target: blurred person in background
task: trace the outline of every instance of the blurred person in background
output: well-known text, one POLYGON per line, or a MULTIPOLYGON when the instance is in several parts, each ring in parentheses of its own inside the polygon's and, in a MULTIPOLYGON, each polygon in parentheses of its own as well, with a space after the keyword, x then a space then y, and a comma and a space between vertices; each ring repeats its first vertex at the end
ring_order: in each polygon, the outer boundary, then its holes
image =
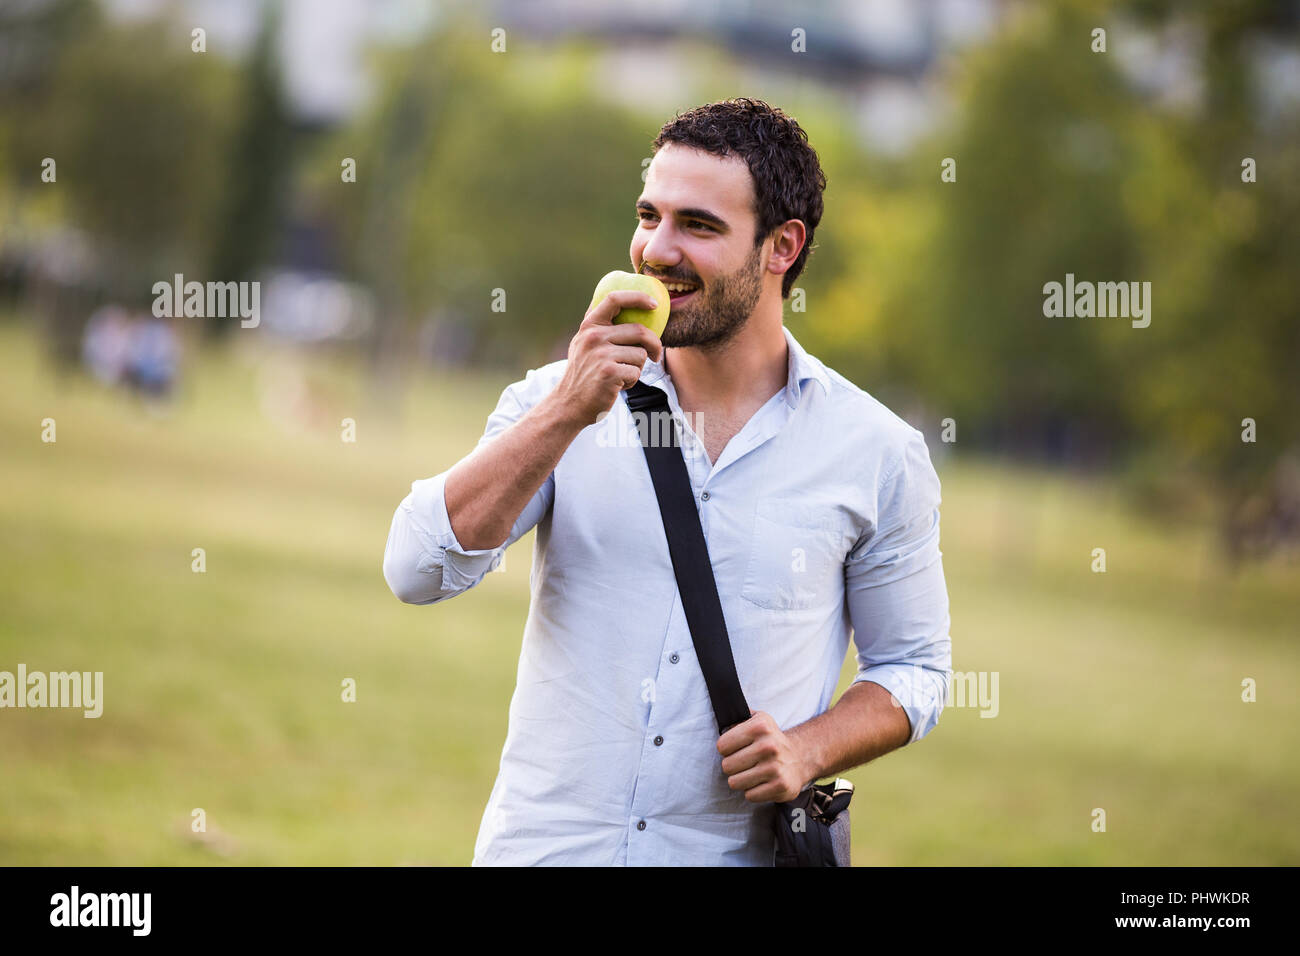
POLYGON ((115 385, 122 381, 127 371, 132 337, 130 318, 126 310, 114 303, 100 307, 93 313, 84 330, 82 353, 83 364, 98 381, 110 385, 115 385))
POLYGON ((131 330, 128 349, 127 368, 127 379, 136 390, 151 398, 165 398, 170 396, 176 379, 179 348, 175 333, 169 320, 148 315, 137 319, 131 330))

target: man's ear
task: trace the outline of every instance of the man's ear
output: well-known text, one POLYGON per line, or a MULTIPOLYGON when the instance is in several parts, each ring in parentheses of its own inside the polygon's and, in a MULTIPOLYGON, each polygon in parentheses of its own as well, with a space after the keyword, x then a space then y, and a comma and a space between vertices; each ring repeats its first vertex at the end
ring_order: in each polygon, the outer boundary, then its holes
POLYGON ((774 229, 769 236, 773 244, 767 267, 771 271, 774 265, 783 266, 778 273, 783 275, 794 263, 803 248, 806 238, 806 228, 801 220, 792 219, 774 229))

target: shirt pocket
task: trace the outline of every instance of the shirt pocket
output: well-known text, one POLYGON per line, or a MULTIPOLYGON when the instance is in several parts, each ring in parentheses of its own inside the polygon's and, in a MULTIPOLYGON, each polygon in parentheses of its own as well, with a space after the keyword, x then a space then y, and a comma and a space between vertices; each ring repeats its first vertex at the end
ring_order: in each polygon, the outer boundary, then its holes
POLYGON ((766 609, 789 610, 812 607, 837 597, 842 586, 845 535, 840 526, 838 513, 833 506, 808 504, 794 499, 760 498, 756 503, 749 559, 741 595, 751 603, 766 609))

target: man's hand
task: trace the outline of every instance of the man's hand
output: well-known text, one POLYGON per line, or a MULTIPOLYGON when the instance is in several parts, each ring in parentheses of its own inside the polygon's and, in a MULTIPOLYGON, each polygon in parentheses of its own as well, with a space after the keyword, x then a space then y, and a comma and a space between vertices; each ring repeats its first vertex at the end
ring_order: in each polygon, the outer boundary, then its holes
POLYGON ((657 308, 658 302, 647 294, 628 290, 615 290, 590 308, 570 344, 566 369, 550 398, 561 403, 581 428, 591 424, 611 409, 620 392, 637 382, 647 358, 662 361, 663 344, 653 331, 638 323, 613 324, 614 319, 624 308, 657 308))
POLYGON ((717 747, 723 758, 722 769, 728 776, 729 787, 733 790, 744 790, 746 800, 752 802, 782 802, 793 799, 809 783, 817 778, 817 771, 791 737, 784 733, 768 713, 751 711, 750 719, 731 728, 718 739, 717 747))

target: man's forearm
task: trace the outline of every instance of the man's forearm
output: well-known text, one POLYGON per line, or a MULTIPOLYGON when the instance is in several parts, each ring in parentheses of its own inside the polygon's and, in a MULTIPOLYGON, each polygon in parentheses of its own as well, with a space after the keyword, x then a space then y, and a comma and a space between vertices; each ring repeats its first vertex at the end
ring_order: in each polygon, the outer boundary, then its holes
POLYGON ((850 686, 831 709, 785 732, 803 754, 811 775, 807 782, 831 776, 860 765, 905 745, 910 738, 910 723, 906 713, 883 685, 864 680, 850 686))
POLYGON ((463 549, 469 551, 496 548, 507 540, 515 521, 584 426, 552 392, 493 440, 478 448, 449 471, 444 487, 444 496, 452 529, 463 549))

